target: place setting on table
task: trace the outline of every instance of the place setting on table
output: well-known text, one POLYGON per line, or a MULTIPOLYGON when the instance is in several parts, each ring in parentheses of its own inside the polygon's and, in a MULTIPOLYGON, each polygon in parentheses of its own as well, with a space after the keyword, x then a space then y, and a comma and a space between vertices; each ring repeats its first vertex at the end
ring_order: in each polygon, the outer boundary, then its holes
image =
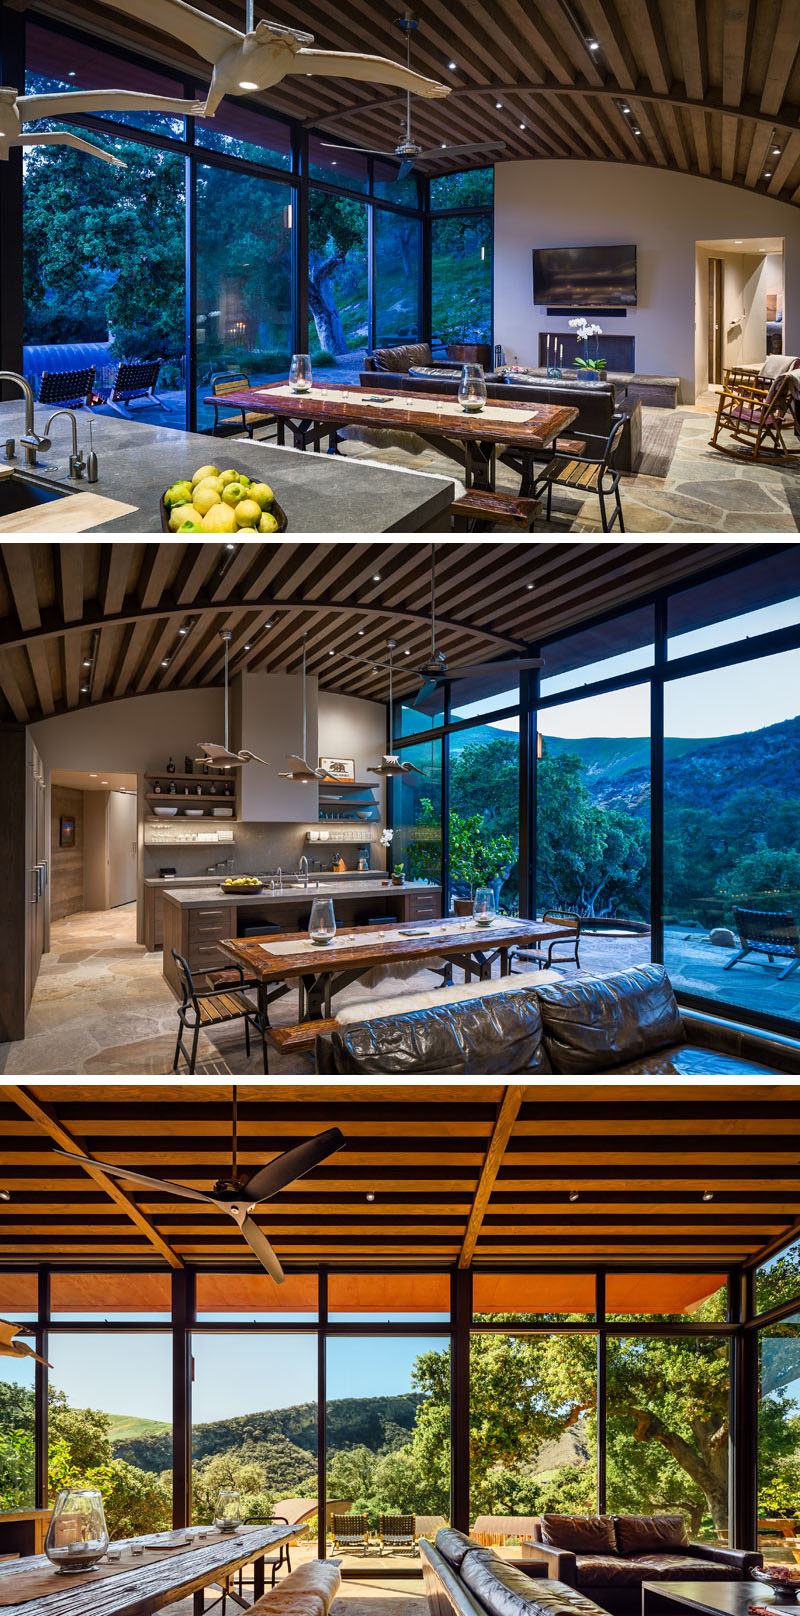
POLYGON ((43 1601, 54 1614, 68 1608, 71 1616, 99 1609, 97 1586, 102 1583, 103 1611, 142 1616, 191 1593, 198 1608, 204 1586, 221 1580, 252 1560, 257 1598, 264 1585, 264 1555, 272 1548, 307 1530, 304 1525, 243 1523, 240 1492, 224 1488, 218 1495, 213 1523, 152 1533, 130 1539, 112 1540, 109 1535, 101 1491, 95 1488, 78 1486, 62 1489, 56 1500, 42 1554, 0 1563, 0 1609, 14 1612, 43 1601))

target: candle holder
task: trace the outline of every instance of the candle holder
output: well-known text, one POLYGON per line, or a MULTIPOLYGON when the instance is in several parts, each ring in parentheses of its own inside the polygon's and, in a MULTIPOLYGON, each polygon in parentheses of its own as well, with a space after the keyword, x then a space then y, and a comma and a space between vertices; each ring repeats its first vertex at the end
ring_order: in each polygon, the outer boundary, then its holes
POLYGON ((479 926, 490 926, 495 916, 496 910, 494 891, 488 886, 478 886, 475 891, 473 902, 473 919, 475 924, 479 926))
POLYGON ((223 1532, 236 1532, 241 1524, 241 1496, 239 1491, 230 1489, 221 1489, 218 1495, 215 1511, 215 1519, 214 1524, 217 1530, 223 1532))
POLYGON ((74 1487, 61 1490, 57 1497, 44 1546, 46 1556, 58 1572, 77 1574, 91 1570, 107 1552, 109 1541, 101 1493, 95 1489, 74 1487))
POLYGON ((458 392, 458 398, 463 410, 467 413, 478 413, 484 409, 487 398, 487 389, 482 365, 470 363, 463 366, 458 392))
POLYGON ((336 933, 336 922, 333 903, 333 899, 315 899, 313 903, 309 923, 309 936, 312 943, 316 946, 323 946, 330 945, 334 940, 336 933))
POLYGON ((293 391, 297 393, 306 393, 311 390, 313 382, 313 374, 310 356, 306 354, 296 354, 292 357, 289 374, 289 380, 293 391))

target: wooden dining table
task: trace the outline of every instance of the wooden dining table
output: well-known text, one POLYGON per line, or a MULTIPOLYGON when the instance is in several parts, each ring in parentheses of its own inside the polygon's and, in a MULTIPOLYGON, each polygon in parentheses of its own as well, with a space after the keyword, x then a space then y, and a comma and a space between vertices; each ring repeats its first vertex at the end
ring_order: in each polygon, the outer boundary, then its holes
POLYGON ((222 1542, 173 1547, 168 1554, 156 1559, 152 1552, 167 1546, 182 1534, 162 1532, 110 1545, 123 1549, 122 1562, 104 1576, 102 1563, 89 1578, 58 1573, 43 1554, 0 1563, 0 1616, 91 1616, 151 1616, 165 1606, 192 1595, 195 1616, 202 1616, 205 1587, 220 1582, 252 1562, 254 1573, 253 1603, 264 1593, 265 1578, 264 1555, 308 1531, 304 1524, 279 1524, 242 1526, 222 1542), (53 1591, 7 1603, 14 1581, 22 1583, 27 1573, 44 1573, 52 1580, 53 1591), (129 1545, 134 1540, 146 1545, 142 1559, 131 1558, 129 1545))
POLYGON ((400 925, 349 927, 338 932, 333 945, 313 945, 307 931, 220 941, 216 946, 258 982, 259 1012, 265 1025, 269 1025, 269 990, 278 982, 298 982, 298 1022, 329 1018, 333 997, 377 967, 418 961, 422 969, 427 958, 443 959, 464 969, 466 982, 475 974, 480 981, 490 978, 493 965, 499 958, 501 975, 507 974, 511 948, 534 947, 557 938, 574 936, 574 929, 536 920, 500 917, 489 927, 478 926, 471 920, 421 921, 400 925))
MULTIPOLYGON (((314 385, 311 391, 298 395, 286 381, 225 393, 226 405, 278 421, 277 444, 284 447, 287 425, 295 448, 321 450, 323 438, 329 440, 331 451, 336 453, 339 429, 355 426, 412 432, 424 438, 433 447, 458 462, 468 486, 494 491, 497 451, 500 446, 517 451, 524 458, 520 495, 528 496, 532 484, 534 452, 547 449, 577 419, 576 407, 491 399, 480 413, 464 412, 456 395, 403 392, 381 389, 378 372, 375 387, 314 385)), ((214 404, 211 396, 204 402, 214 404)))

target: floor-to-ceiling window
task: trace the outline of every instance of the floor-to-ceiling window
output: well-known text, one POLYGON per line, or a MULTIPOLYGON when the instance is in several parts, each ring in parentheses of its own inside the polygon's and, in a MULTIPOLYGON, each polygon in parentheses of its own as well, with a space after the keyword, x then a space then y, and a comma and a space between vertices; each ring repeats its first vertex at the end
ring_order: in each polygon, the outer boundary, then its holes
POLYGON ((757 1316, 781 1307, 793 1309, 757 1331, 757 1468, 756 1485, 757 1543, 767 1563, 793 1565, 800 1505, 800 1311, 800 1242, 796 1241, 755 1269, 754 1303, 757 1316))
POLYGON ((431 740, 403 750, 402 757, 414 766, 413 771, 392 780, 392 820, 394 831, 391 853, 394 869, 401 865, 409 878, 439 883, 442 876, 442 744, 440 740, 431 740))
POLYGON ((375 311, 376 347, 389 347, 418 340, 420 326, 420 270, 421 226, 419 220, 411 216, 376 207, 374 215, 375 259, 375 311))
POLYGON ((332 366, 352 353, 355 370, 369 345, 369 291, 368 208, 365 202, 314 187, 309 194, 309 250, 308 269, 309 323, 309 349, 313 364, 332 366))
POLYGON ((432 331, 435 344, 457 348, 467 345, 490 345, 492 340, 493 228, 494 170, 487 168, 437 178, 431 181, 430 194, 432 245, 432 331))
MULTIPOLYGON (((17 1359, 4 1355, 0 1361, 0 1511, 30 1508, 35 1504, 36 1467, 35 1368, 34 1360, 27 1356, 17 1359)), ((0 1317, 11 1319, 23 1326, 35 1327, 38 1310, 38 1288, 36 1274, 0 1275, 0 1317)), ((21 1338, 35 1351, 35 1336, 26 1335, 21 1338)))

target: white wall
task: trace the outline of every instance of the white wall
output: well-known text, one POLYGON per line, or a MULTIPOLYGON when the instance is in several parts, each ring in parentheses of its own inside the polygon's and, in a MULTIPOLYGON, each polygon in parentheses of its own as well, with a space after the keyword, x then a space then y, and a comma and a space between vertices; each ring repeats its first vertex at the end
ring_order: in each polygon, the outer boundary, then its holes
POLYGON ((32 737, 48 770, 61 769, 142 773, 165 769, 170 754, 181 772, 185 753, 194 749, 198 740, 221 738, 223 726, 223 690, 204 689, 157 693, 91 706, 41 721, 31 726, 32 737))
POLYGON ((796 208, 719 182, 633 165, 590 162, 522 161, 497 164, 495 171, 495 340, 504 347, 509 362, 538 363, 538 331, 564 331, 568 314, 548 317, 545 309, 532 305, 532 248, 538 247, 636 242, 638 253, 638 307, 601 322, 608 334, 633 335, 636 340, 636 369, 643 373, 681 376, 681 401, 692 402, 695 396, 695 286, 697 270, 697 240, 782 236, 785 242, 786 352, 800 352, 800 214, 796 208))

